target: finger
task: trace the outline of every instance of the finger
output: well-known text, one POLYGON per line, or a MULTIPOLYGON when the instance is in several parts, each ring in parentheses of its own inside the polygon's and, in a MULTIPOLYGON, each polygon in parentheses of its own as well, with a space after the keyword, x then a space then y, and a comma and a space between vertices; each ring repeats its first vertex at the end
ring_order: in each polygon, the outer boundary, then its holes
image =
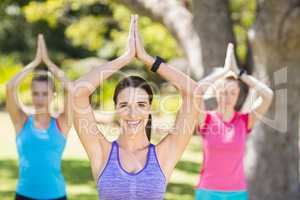
POLYGON ((138 27, 138 22, 139 18, 138 15, 135 15, 135 29, 136 39, 139 40, 140 43, 141 39, 138 27))
POLYGON ((229 43, 227 47, 226 55, 225 60, 225 67, 230 67, 232 57, 233 49, 233 44, 231 43, 229 43))
POLYGON ((136 22, 135 16, 134 14, 133 17, 133 29, 132 30, 135 38, 135 36, 136 22))
POLYGON ((42 50, 43 56, 44 58, 48 58, 48 55, 46 43, 44 38, 42 34, 41 40, 42 50))
POLYGON ((133 16, 133 20, 134 18, 133 23, 133 31, 134 39, 136 39, 136 18, 134 14, 133 16))
POLYGON ((133 28, 134 42, 135 48, 137 48, 137 43, 138 39, 137 30, 136 31, 137 27, 137 23, 136 16, 134 16, 134 24, 133 28))
POLYGON ((131 15, 131 17, 129 29, 129 34, 131 34, 133 30, 134 22, 134 15, 131 15))
POLYGON ((134 15, 131 15, 131 18, 129 30, 127 42, 127 48, 132 48, 132 45, 134 41, 134 15))
POLYGON ((137 34, 138 32, 138 19, 139 21, 138 15, 135 15, 135 30, 137 34))
POLYGON ((235 55, 234 46, 231 42, 229 45, 230 45, 230 49, 229 53, 230 59, 229 58, 230 62, 231 63, 229 63, 231 67, 233 67, 237 69, 238 69, 238 67, 235 55))
POLYGON ((44 38, 42 34, 41 34, 40 38, 42 50, 44 51, 46 48, 46 46, 44 38))
POLYGON ((42 45, 43 35, 42 34, 38 34, 37 47, 37 53, 38 55, 42 53, 42 45))

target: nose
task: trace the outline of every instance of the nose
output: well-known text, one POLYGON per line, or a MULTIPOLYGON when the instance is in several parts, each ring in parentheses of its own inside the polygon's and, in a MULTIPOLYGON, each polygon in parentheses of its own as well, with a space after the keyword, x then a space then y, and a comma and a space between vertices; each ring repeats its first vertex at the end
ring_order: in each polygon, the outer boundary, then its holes
POLYGON ((138 107, 134 105, 130 105, 132 106, 129 106, 128 111, 128 116, 133 119, 137 117, 139 113, 138 108, 138 107))

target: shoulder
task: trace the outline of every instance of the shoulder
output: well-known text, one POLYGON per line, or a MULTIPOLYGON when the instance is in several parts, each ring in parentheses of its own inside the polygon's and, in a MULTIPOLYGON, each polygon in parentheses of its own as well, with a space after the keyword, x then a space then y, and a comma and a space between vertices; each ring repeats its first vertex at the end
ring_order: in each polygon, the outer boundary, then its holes
POLYGON ((250 118, 250 113, 248 112, 238 112, 237 115, 240 121, 242 121, 243 124, 245 124, 247 134, 248 133, 250 133, 252 129, 250 125, 249 116, 250 118))
POLYGON ((203 134, 205 133, 208 126, 216 114, 215 115, 215 111, 205 111, 203 124, 202 125, 198 124, 197 127, 197 129, 198 133, 203 134))
POLYGON ((249 117, 249 113, 247 112, 235 112, 237 113, 237 117, 242 120, 246 120, 247 121, 249 117))

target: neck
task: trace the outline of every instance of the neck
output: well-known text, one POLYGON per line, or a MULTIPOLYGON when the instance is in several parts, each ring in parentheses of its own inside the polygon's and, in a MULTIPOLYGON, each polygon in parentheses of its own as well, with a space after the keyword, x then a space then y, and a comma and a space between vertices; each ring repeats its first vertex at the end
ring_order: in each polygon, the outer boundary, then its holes
POLYGON ((218 105, 217 112, 221 114, 222 118, 226 120, 231 119, 235 111, 234 108, 232 108, 224 107, 224 108, 219 106, 218 105))
POLYGON ((41 113, 38 113, 34 114, 34 117, 36 121, 49 121, 51 117, 49 112, 45 112, 41 113))
POLYGON ((141 131, 143 132, 135 133, 134 136, 131 134, 121 134, 118 139, 118 143, 122 148, 127 150, 131 152, 133 152, 140 149, 144 149, 145 147, 149 145, 150 142, 149 141, 146 135, 146 133, 145 131, 141 131))

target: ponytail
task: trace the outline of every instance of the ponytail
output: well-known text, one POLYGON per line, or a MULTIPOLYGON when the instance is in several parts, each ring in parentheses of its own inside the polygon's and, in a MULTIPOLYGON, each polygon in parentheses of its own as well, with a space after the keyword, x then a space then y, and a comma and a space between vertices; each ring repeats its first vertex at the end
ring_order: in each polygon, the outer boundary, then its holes
POLYGON ((152 125, 152 116, 153 115, 149 114, 148 123, 147 121, 146 128, 146 134, 149 141, 150 142, 151 141, 151 137, 152 125))

